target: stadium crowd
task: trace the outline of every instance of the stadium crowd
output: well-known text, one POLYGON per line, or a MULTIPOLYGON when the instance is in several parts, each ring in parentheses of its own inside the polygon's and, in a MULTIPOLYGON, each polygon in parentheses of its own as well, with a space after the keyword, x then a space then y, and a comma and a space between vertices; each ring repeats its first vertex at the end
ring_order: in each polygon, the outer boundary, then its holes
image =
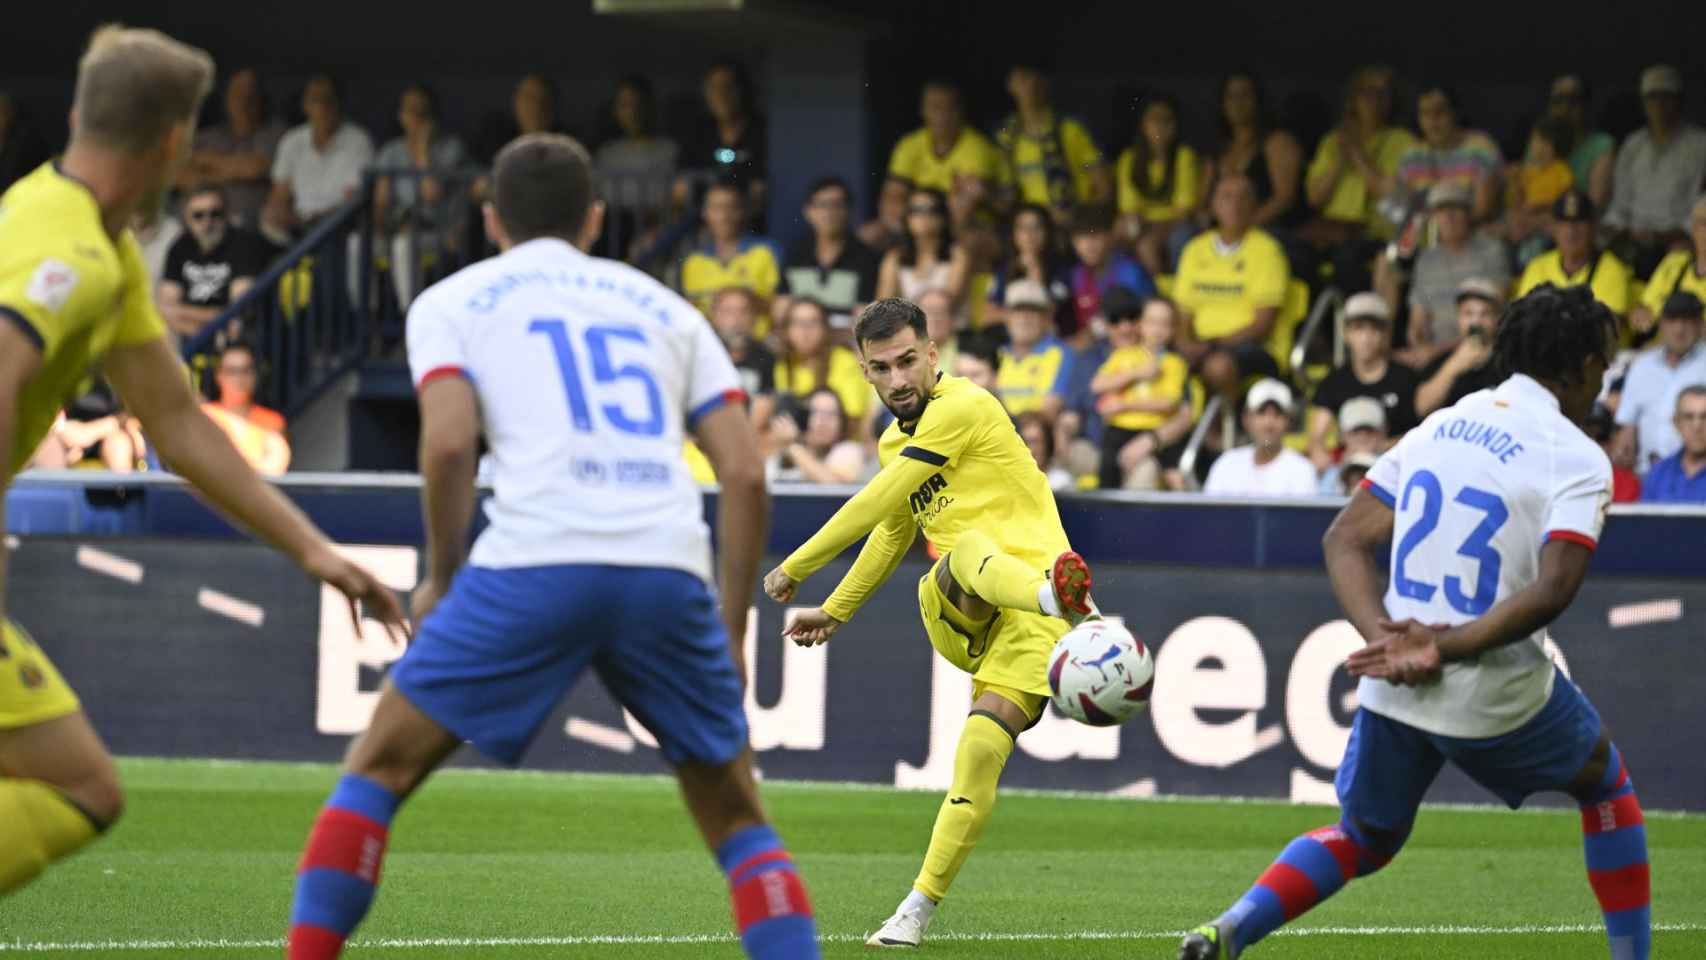
MULTIPOLYGON (((708 315, 743 375, 773 480, 856 484, 876 471, 875 442, 890 417, 864 381, 849 330, 859 308, 879 297, 904 296, 925 308, 944 371, 969 377, 999 396, 1056 489, 1190 490, 1268 497, 1348 491, 1380 452, 1430 413, 1492 383, 1490 335, 1506 302, 1542 284, 1584 285, 1625 321, 1622 350, 1592 426, 1617 468, 1617 500, 1706 503, 1706 193, 1706 130, 1686 119, 1680 72, 1657 64, 1636 80, 1646 122, 1620 143, 1593 124, 1589 88, 1573 74, 1554 80, 1518 156, 1506 158, 1492 135, 1465 125, 1459 93, 1442 84, 1417 84, 1413 114, 1398 111, 1393 70, 1363 66, 1348 79, 1337 120, 1312 148, 1275 123, 1259 76, 1236 72, 1222 81, 1214 142, 1185 143, 1180 100, 1158 92, 1139 102, 1133 142, 1111 150, 1053 101, 1046 71, 1019 65, 1006 77, 1012 112, 989 132, 969 124, 958 87, 934 81, 919 91, 920 126, 895 143, 869 218, 857 218, 850 184, 830 176, 812 183, 796 230, 767 222, 766 125, 745 69, 725 61, 707 71, 692 137, 663 136, 651 85, 640 76, 616 84, 594 157, 611 217, 598 249, 661 275, 708 315), (1306 315, 1332 291, 1337 321, 1294 354, 1306 315)), ((539 74, 520 79, 507 112, 466 140, 442 126, 435 92, 417 82, 400 91, 394 137, 381 145, 342 112, 339 84, 322 75, 304 85, 297 127, 269 115, 260 76, 244 69, 226 79, 220 122, 203 129, 169 210, 134 225, 154 271, 159 307, 174 333, 193 336, 245 292, 278 252, 361 191, 365 173, 374 172, 375 265, 402 309, 429 281, 487 251, 474 214, 490 187, 480 170, 517 133, 565 129, 552 82, 539 74)), ((236 322, 222 336, 207 407, 257 467, 279 473, 290 463, 283 418, 252 401, 259 359, 236 322)), ((73 405, 37 458, 41 466, 94 462, 119 470, 146 462, 146 441, 107 391, 73 405)), ((0 93, 0 189, 48 155, 0 93)), ((709 465, 690 447, 687 461, 709 482, 709 465)))

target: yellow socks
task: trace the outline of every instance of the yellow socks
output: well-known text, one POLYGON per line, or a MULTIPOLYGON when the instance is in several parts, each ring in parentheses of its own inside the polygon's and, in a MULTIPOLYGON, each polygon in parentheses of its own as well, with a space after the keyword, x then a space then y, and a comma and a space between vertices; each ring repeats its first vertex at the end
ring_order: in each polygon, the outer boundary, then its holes
POLYGON ((10 894, 28 883, 50 863, 75 852, 97 835, 96 826, 84 812, 53 788, 38 780, 0 779, 0 895, 10 894))
POLYGON ((954 779, 938 814, 924 863, 914 885, 915 890, 938 902, 942 899, 979 838, 995 804, 998 782, 1003 768, 1014 747, 1014 734, 989 714, 978 712, 971 715, 963 728, 956 752, 954 779))
POLYGON ((1001 552, 991 538, 977 531, 968 531, 958 540, 948 558, 950 571, 956 582, 981 599, 995 606, 1031 613, 1039 613, 1039 592, 1047 583, 1047 574, 1030 567, 1024 562, 1001 552))

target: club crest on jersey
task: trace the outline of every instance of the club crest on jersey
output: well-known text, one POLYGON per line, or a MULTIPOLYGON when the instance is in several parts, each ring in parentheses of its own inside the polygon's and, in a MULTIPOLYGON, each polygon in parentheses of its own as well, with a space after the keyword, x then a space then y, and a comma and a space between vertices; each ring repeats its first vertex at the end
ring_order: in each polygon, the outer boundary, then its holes
POLYGON ((34 303, 50 311, 58 311, 66 304, 81 278, 76 270, 62 261, 52 258, 45 258, 36 269, 25 292, 25 296, 34 303))

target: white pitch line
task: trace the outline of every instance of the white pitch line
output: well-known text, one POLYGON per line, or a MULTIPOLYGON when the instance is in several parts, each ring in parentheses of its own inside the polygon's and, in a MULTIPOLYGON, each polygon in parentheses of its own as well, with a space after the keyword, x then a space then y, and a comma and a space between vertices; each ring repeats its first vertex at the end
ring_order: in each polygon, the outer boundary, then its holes
MULTIPOLYGON (((732 933, 668 935, 605 935, 473 938, 450 937, 365 939, 350 942, 350 950, 389 949, 520 947, 561 947, 599 945, 689 945, 736 942, 732 933)), ((1272 935, 1287 937, 1344 936, 1472 936, 1601 934, 1604 928, 1597 923, 1494 926, 1446 925, 1388 926, 1336 926, 1281 928, 1272 935)), ((260 950, 281 948, 283 940, 164 939, 160 940, 35 942, 0 942, 0 952, 76 952, 142 950, 260 950)), ((1086 930, 1055 933, 1029 932, 945 932, 931 936, 933 941, 960 942, 1049 942, 1146 940, 1182 938, 1186 930, 1095 931, 1086 930)), ((1656 932, 1706 932, 1706 924, 1688 923, 1654 924, 1656 932)), ((819 941, 835 943, 862 942, 867 934, 838 933, 820 936, 819 941)))
POLYGON ((1612 607, 1608 613, 1608 625, 1613 628, 1625 628, 1656 623, 1673 622, 1683 618, 1683 601, 1679 598, 1669 598, 1628 604, 1612 607))
POLYGON ((198 590, 197 601, 199 607, 255 628, 261 627, 265 619, 265 610, 260 606, 207 587, 203 587, 198 590))
POLYGON ((620 753, 632 753, 636 748, 635 738, 626 731, 576 717, 570 717, 565 726, 565 736, 620 753))
POLYGON ((79 545, 76 554, 76 562, 81 566, 94 572, 135 584, 140 583, 144 575, 144 567, 139 563, 87 545, 79 545))

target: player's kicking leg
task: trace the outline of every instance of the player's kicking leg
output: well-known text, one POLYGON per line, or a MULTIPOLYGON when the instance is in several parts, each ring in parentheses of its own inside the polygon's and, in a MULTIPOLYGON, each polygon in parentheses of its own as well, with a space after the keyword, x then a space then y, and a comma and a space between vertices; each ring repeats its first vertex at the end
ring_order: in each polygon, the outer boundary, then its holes
POLYGON ((39 875, 46 866, 82 848, 118 819, 122 809, 122 794, 113 759, 79 707, 78 701, 51 663, 22 630, 0 620, 0 764, 0 896, 14 892, 39 875))
POLYGON ((979 600, 988 606, 975 605, 970 609, 956 597, 956 605, 975 619, 981 619, 996 607, 1062 618, 1074 626, 1097 613, 1090 596, 1092 578, 1088 566, 1080 555, 1069 550, 1058 555, 1049 571, 1035 570, 1024 562, 1001 551, 993 540, 981 532, 967 531, 947 557, 946 566, 955 584, 974 601, 979 600))

